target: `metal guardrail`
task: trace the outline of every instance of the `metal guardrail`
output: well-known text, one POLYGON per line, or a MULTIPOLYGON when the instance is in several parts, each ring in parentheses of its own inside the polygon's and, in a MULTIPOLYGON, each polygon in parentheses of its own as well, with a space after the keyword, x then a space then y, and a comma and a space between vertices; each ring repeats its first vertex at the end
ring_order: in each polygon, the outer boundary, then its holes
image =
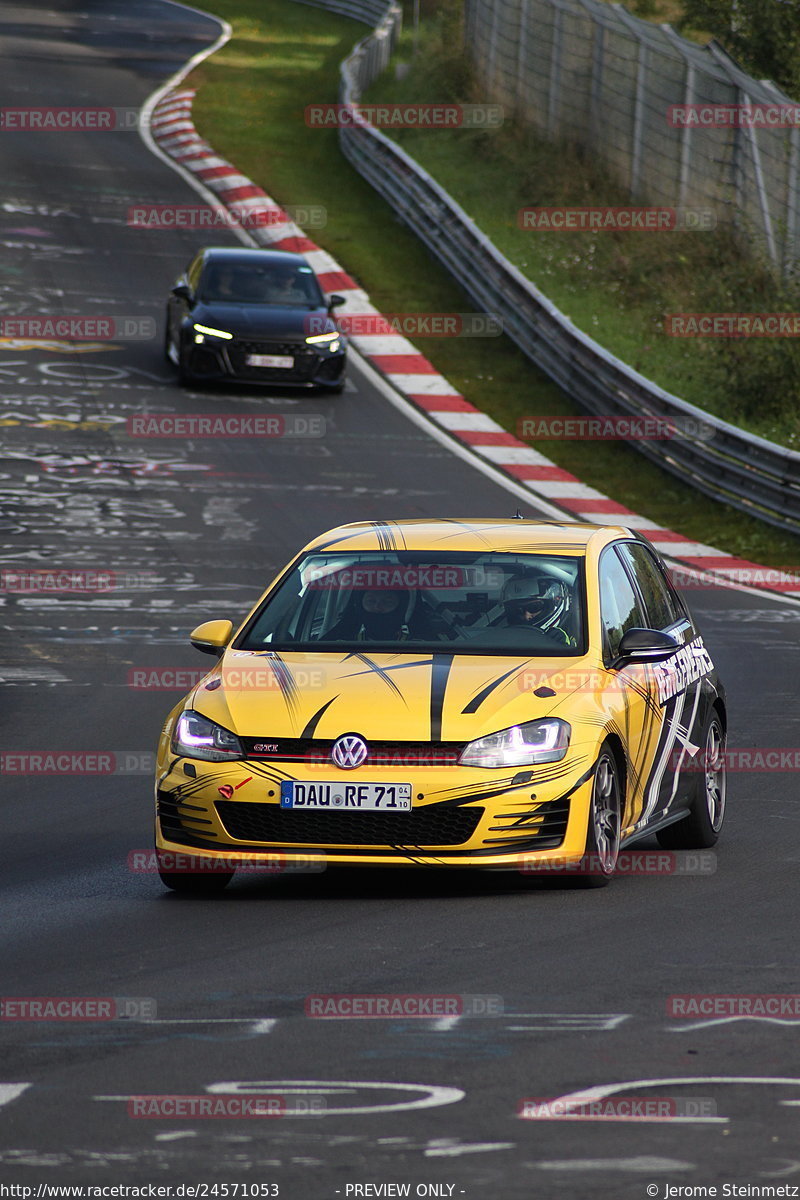
MULTIPOLYGON (((664 469, 707 495, 793 534, 800 534, 800 454, 745 432, 659 388, 576 328, 548 299, 505 258, 462 209, 407 153, 370 124, 348 124, 339 128, 342 152, 361 175, 379 192, 453 276, 479 310, 498 315, 510 337, 532 361, 590 413, 602 416, 662 418, 669 423, 675 435, 663 441, 635 441, 636 448, 664 469)), ((388 64, 403 17, 397 4, 380 5, 383 15, 373 32, 360 41, 341 65, 340 103, 356 105, 363 91, 388 64)), ((376 5, 374 0, 344 0, 365 22, 371 23, 376 5)), ((319 6, 334 9, 342 0, 319 1, 319 6)))

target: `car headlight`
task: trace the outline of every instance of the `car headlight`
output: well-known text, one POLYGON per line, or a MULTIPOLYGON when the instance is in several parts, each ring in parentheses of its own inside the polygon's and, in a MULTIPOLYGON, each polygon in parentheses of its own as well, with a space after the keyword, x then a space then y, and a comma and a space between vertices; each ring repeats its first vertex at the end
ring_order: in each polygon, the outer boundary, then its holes
POLYGON ((568 750, 571 728, 567 722, 556 718, 550 718, 524 723, 475 740, 467 745, 458 761, 462 765, 497 768, 521 766, 558 761, 564 758, 568 750))
POLYGON ((240 758, 244 756, 240 741, 233 733, 193 710, 185 710, 177 720, 172 739, 172 749, 174 753, 183 756, 217 762, 240 758))
POLYGON ((193 326, 195 333, 203 335, 221 338, 227 340, 231 340, 234 335, 229 332, 195 323, 193 326))
POLYGON ((341 336, 338 330, 317 335, 307 336, 305 340, 307 344, 331 343, 338 342, 341 336))

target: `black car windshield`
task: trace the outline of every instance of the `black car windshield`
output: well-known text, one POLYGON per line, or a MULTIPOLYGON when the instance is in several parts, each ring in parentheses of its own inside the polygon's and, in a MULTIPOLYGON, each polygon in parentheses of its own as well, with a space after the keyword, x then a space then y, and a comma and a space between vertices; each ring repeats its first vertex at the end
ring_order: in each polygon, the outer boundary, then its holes
POLYGON ((207 303, 223 303, 273 305, 282 307, 317 308, 324 306, 324 299, 313 271, 309 266, 289 264, 262 263, 251 261, 222 260, 208 262, 203 271, 199 289, 201 300, 207 303))
POLYGON ((372 649, 392 652, 445 649, 459 653, 516 654, 543 657, 585 654, 583 559, 579 557, 523 553, 439 553, 431 551, 311 553, 300 561, 262 606, 234 646, 253 651, 268 649, 331 651, 372 649))

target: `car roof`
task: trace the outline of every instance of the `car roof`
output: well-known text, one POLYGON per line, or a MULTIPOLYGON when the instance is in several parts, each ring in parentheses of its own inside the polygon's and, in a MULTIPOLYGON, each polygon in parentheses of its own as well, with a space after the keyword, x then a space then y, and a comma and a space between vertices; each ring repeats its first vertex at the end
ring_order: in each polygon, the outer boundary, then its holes
POLYGON ((523 519, 495 519, 463 520, 446 518, 393 521, 375 521, 350 523, 327 531, 308 543, 306 550, 340 549, 345 550, 420 550, 504 552, 542 552, 583 555, 592 541, 600 546, 619 538, 639 537, 635 532, 621 526, 596 525, 591 523, 538 521, 523 519))
POLYGON ((261 265, 268 263, 276 265, 296 266, 309 266, 304 256, 295 252, 238 247, 208 247, 201 251, 205 262, 222 262, 227 261, 233 264, 257 263, 261 265))

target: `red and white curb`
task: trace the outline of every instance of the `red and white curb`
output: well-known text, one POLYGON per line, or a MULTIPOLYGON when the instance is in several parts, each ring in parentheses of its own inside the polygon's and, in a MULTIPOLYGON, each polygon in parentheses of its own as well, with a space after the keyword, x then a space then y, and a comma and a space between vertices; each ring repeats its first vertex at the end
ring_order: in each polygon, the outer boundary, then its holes
POLYGON ((327 252, 316 245, 277 203, 202 140, 195 129, 191 115, 194 89, 178 89, 167 92, 154 106, 150 119, 150 132, 159 149, 188 171, 246 226, 249 236, 260 246, 302 253, 316 273, 324 291, 342 294, 347 301, 339 311, 346 315, 370 315, 377 333, 349 338, 362 355, 405 397, 478 456, 507 474, 535 497, 560 507, 569 519, 606 524, 617 524, 641 531, 663 556, 695 569, 720 584, 744 585, 800 598, 800 589, 791 575, 732 556, 712 546, 695 542, 634 512, 586 484, 514 436, 462 396, 408 340, 396 333, 387 320, 381 328, 381 314, 370 302, 368 296, 327 252))

